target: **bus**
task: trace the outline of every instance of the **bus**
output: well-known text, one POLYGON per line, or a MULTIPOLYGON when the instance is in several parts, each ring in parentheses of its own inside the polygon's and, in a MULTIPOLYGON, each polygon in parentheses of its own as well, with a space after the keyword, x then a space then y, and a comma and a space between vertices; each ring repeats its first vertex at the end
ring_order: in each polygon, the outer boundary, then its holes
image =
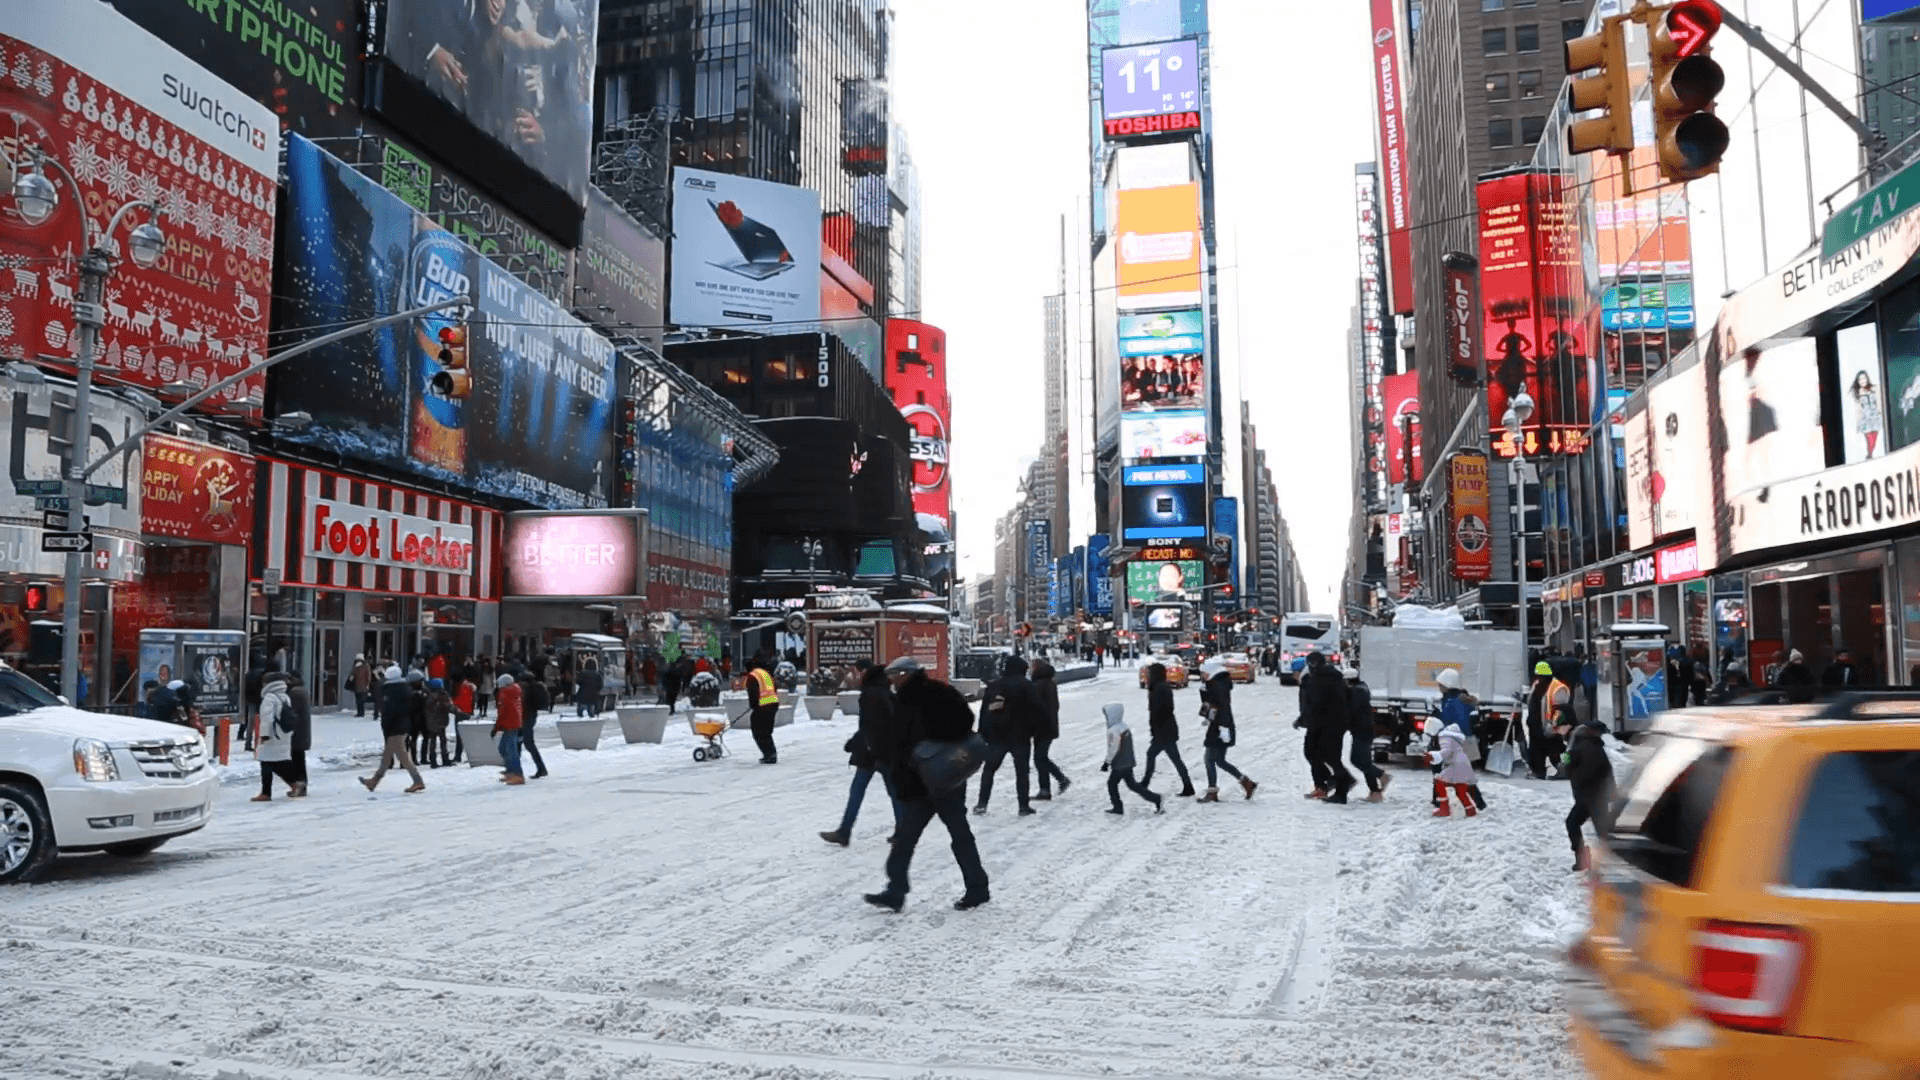
POLYGON ((1300 672, 1305 668, 1307 654, 1318 651, 1324 653, 1336 664, 1340 662, 1340 629, 1336 616, 1325 614, 1290 612, 1284 615, 1278 638, 1280 681, 1287 685, 1297 684, 1300 672))

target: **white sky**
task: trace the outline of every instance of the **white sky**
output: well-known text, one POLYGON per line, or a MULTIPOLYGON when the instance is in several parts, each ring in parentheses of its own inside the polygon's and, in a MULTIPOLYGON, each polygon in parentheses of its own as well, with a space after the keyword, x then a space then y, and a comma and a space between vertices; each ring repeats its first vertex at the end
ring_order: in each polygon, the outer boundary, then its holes
MULTIPOLYGON (((1037 451, 1042 430, 1042 298, 1056 289, 1059 216, 1087 198, 1087 106, 1084 0, 898 0, 892 66, 895 115, 906 125, 923 201, 923 318, 948 331, 949 381, 954 404, 952 462, 963 574, 991 572, 993 521, 1013 503, 1024 462, 1037 451)), ((1351 510, 1346 335, 1358 271, 1351 166, 1374 157, 1369 14, 1362 0, 1278 4, 1268 0, 1211 0, 1214 142, 1222 336, 1226 353, 1240 356, 1241 378, 1317 610, 1326 610, 1341 571, 1351 510)))

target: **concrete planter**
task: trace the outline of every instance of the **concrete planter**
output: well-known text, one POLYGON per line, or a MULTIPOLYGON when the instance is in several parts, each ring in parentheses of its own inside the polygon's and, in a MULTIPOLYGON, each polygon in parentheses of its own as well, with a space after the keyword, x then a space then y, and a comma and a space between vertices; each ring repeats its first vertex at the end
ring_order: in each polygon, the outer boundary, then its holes
POLYGON ((780 706, 786 707, 791 706, 795 704, 799 696, 797 691, 785 690, 777 690, 776 692, 780 706))
POLYGON ((642 705, 638 706, 624 706, 618 709, 617 713, 623 735, 627 743, 661 743, 670 717, 668 707, 661 705, 642 705))
POLYGON ((751 701, 747 694, 743 693, 722 695, 721 704, 725 711, 730 723, 734 726, 743 726, 751 707, 751 701))
POLYGON ((489 735, 492 724, 487 720, 471 720, 458 723, 459 734, 463 744, 466 757, 471 766, 499 768, 505 766, 499 753, 497 740, 489 735))
POLYGON ((596 750, 604 729, 604 721, 598 717, 561 719, 556 721, 562 745, 566 750, 596 750))
POLYGON ((847 691, 837 694, 837 703, 839 711, 851 717, 857 717, 859 712, 859 703, 860 695, 858 691, 847 691))
POLYGON ((951 680, 951 685, 969 700, 978 700, 983 692, 984 684, 982 680, 967 678, 958 678, 951 680))
POLYGON ((791 704, 783 704, 778 707, 775 714, 774 726, 777 728, 790 725, 794 722, 795 714, 795 707, 791 704))
POLYGON ((839 702, 836 696, 814 696, 810 695, 804 699, 806 711, 811 719, 817 721, 823 721, 831 719, 838 708, 839 702))

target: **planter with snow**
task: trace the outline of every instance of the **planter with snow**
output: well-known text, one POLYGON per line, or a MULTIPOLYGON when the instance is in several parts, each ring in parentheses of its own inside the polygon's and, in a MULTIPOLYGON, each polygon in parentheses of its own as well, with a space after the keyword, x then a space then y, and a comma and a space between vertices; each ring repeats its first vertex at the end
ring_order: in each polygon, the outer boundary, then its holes
POLYGON ((492 724, 487 720, 470 720, 458 722, 458 728, 468 762, 474 767, 503 767, 504 763, 500 757, 497 740, 489 734, 492 724))
POLYGON ((616 711, 626 743, 661 743, 670 717, 669 709, 663 705, 642 705, 638 706, 622 706, 616 711))
POLYGON ((731 724, 735 726, 744 726, 745 720, 751 708, 751 701, 747 694, 743 693, 723 694, 721 703, 731 724))
POLYGON ((593 718, 564 718, 556 721, 562 745, 566 750, 596 750, 604 728, 604 721, 597 717, 593 718))
POLYGON ((810 718, 816 721, 823 721, 831 719, 838 708, 839 703, 837 697, 830 695, 824 695, 818 696, 810 695, 804 698, 806 711, 810 718))
POLYGON ((776 710, 774 724, 776 728, 792 724, 795 716, 795 706, 789 703, 780 705, 776 710))
POLYGON ((837 703, 839 711, 851 717, 857 717, 859 713, 859 699, 860 695, 858 691, 845 691, 837 694, 837 703))

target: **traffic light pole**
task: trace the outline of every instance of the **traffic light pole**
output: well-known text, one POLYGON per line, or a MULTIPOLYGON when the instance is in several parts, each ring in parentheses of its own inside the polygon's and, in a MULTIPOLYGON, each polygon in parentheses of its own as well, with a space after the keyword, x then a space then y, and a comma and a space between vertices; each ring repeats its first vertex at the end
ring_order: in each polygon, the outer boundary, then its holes
POLYGON ((1754 50, 1770 60, 1856 133, 1862 145, 1870 149, 1883 142, 1882 137, 1876 134, 1814 78, 1776 46, 1767 40, 1762 33, 1733 14, 1722 3, 1721 10, 1722 25, 1736 34, 1754 50))

